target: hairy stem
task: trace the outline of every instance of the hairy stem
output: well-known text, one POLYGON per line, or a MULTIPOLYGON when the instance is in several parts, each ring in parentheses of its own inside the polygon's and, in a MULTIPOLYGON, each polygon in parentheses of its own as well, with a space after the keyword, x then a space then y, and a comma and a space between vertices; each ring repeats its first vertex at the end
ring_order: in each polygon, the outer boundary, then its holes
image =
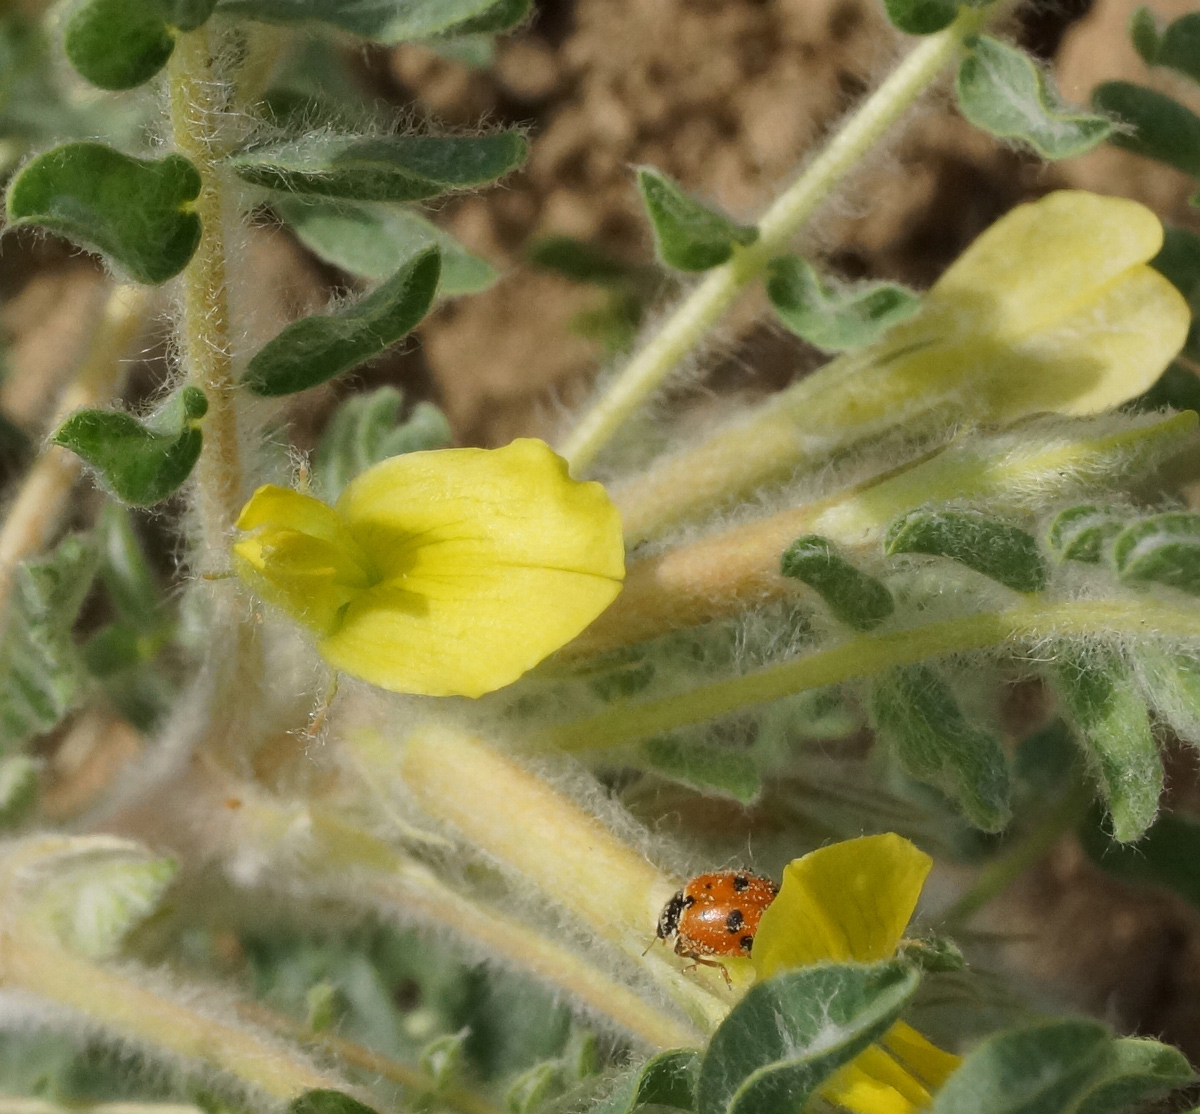
POLYGON ((674 696, 618 708, 588 718, 559 725, 542 732, 535 741, 546 748, 575 751, 613 746, 699 723, 794 694, 873 675, 889 669, 955 653, 1000 646, 1006 643, 1093 635, 1142 636, 1149 632, 1165 638, 1200 638, 1200 609, 1166 607, 1149 600, 1119 599, 1043 604, 1025 603, 1006 611, 978 613, 915 627, 856 637, 833 647, 737 677, 708 684, 674 696))
POLYGON ((194 206, 203 224, 200 244, 182 275, 182 309, 178 340, 188 381, 204 390, 210 404, 204 423, 204 447, 194 472, 204 566, 221 568, 227 563, 226 548, 242 503, 243 484, 236 412, 228 295, 225 231, 225 202, 219 158, 222 154, 220 132, 223 88, 215 76, 208 26, 179 35, 169 63, 170 118, 174 143, 200 172, 202 187, 194 206))
POLYGON ((751 280, 762 274, 771 259, 785 250, 793 237, 823 202, 961 52, 964 38, 978 31, 997 5, 982 9, 964 9, 951 27, 923 39, 879 88, 862 105, 802 173, 774 202, 759 223, 759 240, 736 252, 729 262, 711 271, 680 305, 609 386, 560 448, 576 475, 586 469, 623 424, 713 328, 751 280))

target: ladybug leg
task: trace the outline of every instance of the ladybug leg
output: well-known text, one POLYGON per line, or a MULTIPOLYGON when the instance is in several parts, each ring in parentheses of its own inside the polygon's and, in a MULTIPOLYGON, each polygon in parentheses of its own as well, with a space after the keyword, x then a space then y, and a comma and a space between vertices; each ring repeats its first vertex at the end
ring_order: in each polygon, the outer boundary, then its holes
POLYGON ((641 954, 642 957, 646 956, 653 947, 658 943, 666 943, 665 937, 656 935, 650 942, 641 954))
POLYGON ((719 969, 726 984, 729 989, 733 990, 733 984, 727 968, 723 963, 696 955, 687 956, 693 961, 682 969, 685 972, 694 970, 701 965, 719 969))

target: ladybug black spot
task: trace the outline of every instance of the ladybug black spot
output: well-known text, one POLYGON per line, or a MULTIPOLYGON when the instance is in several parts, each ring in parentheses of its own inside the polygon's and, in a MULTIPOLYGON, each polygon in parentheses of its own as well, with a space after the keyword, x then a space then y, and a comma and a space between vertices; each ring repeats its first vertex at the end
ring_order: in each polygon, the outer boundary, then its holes
POLYGON ((704 890, 712 890, 712 882, 704 882, 704 890))
POLYGON ((733 879, 733 888, 739 893, 744 891, 749 888, 750 884, 749 880, 744 874, 736 874, 733 879))
POLYGON ((741 938, 740 943, 741 947, 748 953, 752 950, 752 946, 754 941, 754 936, 746 935, 741 938))
POLYGON ((726 918, 726 925, 727 931, 731 934, 737 933, 744 926, 744 917, 742 912, 738 909, 733 909, 728 914, 726 918))

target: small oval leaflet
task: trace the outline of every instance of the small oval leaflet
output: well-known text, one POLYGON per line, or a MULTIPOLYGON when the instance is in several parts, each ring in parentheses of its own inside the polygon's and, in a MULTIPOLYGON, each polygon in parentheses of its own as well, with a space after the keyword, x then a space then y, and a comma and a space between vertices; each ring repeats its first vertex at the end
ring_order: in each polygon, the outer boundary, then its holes
POLYGON ((628 1074, 608 1097, 591 1110, 591 1114, 631 1114, 640 1107, 647 1105, 693 1111, 696 1105, 696 1090, 700 1065, 700 1054, 690 1048, 662 1052, 652 1057, 640 1068, 628 1074))
POLYGON ((890 1027, 918 987, 920 973, 903 963, 891 962, 873 965, 829 964, 789 971, 755 984, 729 1013, 712 1038, 702 1060, 698 1090, 698 1114, 777 1114, 782 1110, 799 1110, 805 1100, 842 1065, 849 1062, 890 1027))
POLYGON ((888 556, 906 553, 945 557, 956 561, 1016 591, 1033 592, 1044 590, 1048 581, 1047 570, 1034 537, 1022 529, 974 511, 939 511, 918 509, 900 517, 890 525, 884 539, 884 551, 888 556))
POLYGON ((1112 513, 1092 504, 1082 504, 1067 508, 1057 514, 1047 529, 1047 545, 1053 555, 1060 559, 1094 564, 1101 561, 1107 544, 1122 530, 1122 522, 1112 513))
POLYGON ((307 316, 287 326, 250 360, 243 382, 253 393, 269 397, 281 396, 314 387, 374 357, 411 332, 429 310, 436 292, 440 271, 440 251, 434 246, 417 254, 391 278, 357 302, 334 314, 307 316))
POLYGON ((164 66, 174 49, 174 38, 164 17, 164 9, 158 0, 88 0, 74 8, 66 22, 64 34, 64 50, 71 63, 84 78, 98 87, 109 90, 131 89, 149 80, 164 66))
POLYGON ((247 148, 231 156, 228 163, 241 178, 255 185, 298 194, 358 201, 408 201, 432 198, 456 189, 470 188, 496 180, 517 167, 525 158, 528 144, 519 131, 511 130, 478 137, 448 136, 390 136, 358 137, 319 133, 302 138, 247 148))
POLYGON ((1200 177, 1200 118, 1188 108, 1162 93, 1128 82, 1112 81, 1100 84, 1092 94, 1092 105, 1099 111, 1115 117, 1129 128, 1116 130, 1108 137, 1112 145, 1165 163, 1194 177, 1200 177))
POLYGON ((1112 562, 1117 573, 1124 581, 1162 584, 1193 594, 1200 594, 1200 514, 1192 512, 1168 512, 1147 517, 1123 530, 1113 543, 1112 562))
POLYGON ((759 234, 756 227, 739 225, 724 215, 699 203, 686 194, 668 177, 652 167, 644 166, 638 169, 638 186, 653 229, 658 255, 667 266, 687 272, 704 271, 724 263, 732 256, 735 246, 746 246, 756 241, 759 234))
POLYGON ((854 630, 863 631, 872 629, 893 613, 895 605, 891 593, 883 583, 858 569, 839 553, 830 541, 818 535, 808 535, 798 538, 784 553, 781 560, 781 575, 803 582, 819 594, 836 618, 854 630))
POLYGON ((186 266, 200 241, 201 222, 190 206, 201 190, 201 176, 187 159, 174 153, 159 159, 135 159, 100 143, 80 142, 56 147, 29 162, 9 185, 6 201, 10 226, 39 225, 108 256, 138 282, 155 285, 170 279, 186 266))
POLYGON ((161 501, 178 489, 188 477, 200 453, 202 444, 201 421, 207 410, 207 398, 199 388, 189 386, 184 388, 161 414, 145 423, 127 413, 102 410, 82 410, 70 415, 52 436, 52 441, 76 453, 97 475, 103 484, 124 502, 134 505, 149 506, 161 501))

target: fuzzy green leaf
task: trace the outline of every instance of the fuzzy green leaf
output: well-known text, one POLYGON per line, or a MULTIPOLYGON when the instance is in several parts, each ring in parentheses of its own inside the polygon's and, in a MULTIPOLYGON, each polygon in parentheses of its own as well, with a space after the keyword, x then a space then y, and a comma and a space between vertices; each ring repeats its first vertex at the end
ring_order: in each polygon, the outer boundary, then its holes
POLYGON ((1081 842, 1093 862, 1108 874, 1143 887, 1148 886, 1168 889, 1196 908, 1200 908, 1200 820, 1175 812, 1163 812, 1136 845, 1126 846, 1116 843, 1102 831, 1097 823, 1085 825, 1080 830, 1081 842))
POLYGON ((1193 1081, 1195 1077, 1186 1057, 1179 1050, 1151 1039, 1123 1038, 1114 1041, 1104 1075, 1087 1090, 1070 1114, 1114 1114, 1193 1081))
POLYGON ((950 687, 925 665, 893 669, 876 679, 872 687, 871 706, 880 736, 892 745, 903 768, 916 779, 937 787, 958 803, 967 819, 981 830, 993 832, 1003 830, 1011 815, 1011 786, 1008 760, 997 736, 971 723, 962 712, 950 687))
POLYGON ((1196 321, 1200 313, 1200 236, 1183 229, 1165 228, 1163 248, 1151 261, 1151 265, 1172 283, 1186 299, 1192 311, 1193 319, 1182 354, 1195 361, 1200 361, 1200 322, 1196 321))
POLYGON ((1152 9, 1143 5, 1134 11, 1130 19, 1129 28, 1130 38, 1135 49, 1146 65, 1153 65, 1158 52, 1160 37, 1156 18, 1152 9))
POLYGON ((1200 658, 1150 644, 1139 647, 1137 658, 1138 675, 1147 698, 1156 714, 1165 720, 1180 738, 1200 747, 1200 658))
POLYGON ((188 160, 175 153, 156 160, 132 158, 100 143, 71 143, 50 150, 27 164, 9 185, 6 198, 9 226, 40 225, 108 256, 138 282, 158 285, 180 272, 193 255, 200 238, 201 224, 190 203, 198 196, 201 184, 199 174, 188 160))
POLYGON ((1054 669, 1055 686, 1083 745, 1084 754, 1098 783, 1112 821, 1114 838, 1123 844, 1140 838, 1155 818, 1164 784, 1164 769, 1151 728, 1147 707, 1130 672, 1115 652, 1095 650, 1086 655, 1064 648, 1054 669))
POLYGON ((1085 1020, 1065 1020, 1041 1023, 994 1035, 978 1046, 944 1085, 933 1102, 931 1114, 1063 1114, 1100 1075, 1111 1053, 1113 1040, 1101 1023, 1085 1020))
POLYGON ((692 787, 703 793, 715 793, 748 804, 761 792, 761 778, 756 764, 750 754, 725 747, 699 743, 690 743, 665 736, 651 739, 644 744, 643 754, 649 766, 666 777, 692 787))
POLYGON ((158 0, 85 0, 75 6, 67 19, 64 32, 64 50, 70 62, 83 77, 100 88, 111 90, 131 89, 148 81, 164 66, 174 49, 174 38, 166 22, 164 5, 158 0))
POLYGON ((414 329, 431 307, 440 274, 440 254, 437 248, 429 248, 414 257, 392 277, 357 302, 333 314, 308 316, 289 325, 250 360, 243 382, 255 394, 271 397, 289 394, 316 386, 379 355, 414 329))
POLYGON ((772 259, 766 284, 767 293, 782 322, 794 333, 817 347, 827 351, 841 351, 861 347, 873 342, 893 325, 913 315, 920 306, 920 297, 906 288, 892 283, 874 282, 840 287, 823 280, 807 261, 794 254, 772 259))
POLYGON ((840 554, 830 541, 816 534, 799 537, 784 553, 781 560, 781 575, 801 581, 818 593, 838 620, 855 630, 864 631, 872 629, 893 613, 895 604, 890 591, 882 582, 861 571, 840 554))
POLYGON ((33 759, 23 755, 14 755, 0 758, 0 831, 9 831, 20 826, 31 816, 37 805, 40 791, 38 765, 33 759))
POLYGON ((394 274, 399 266, 433 245, 443 253, 438 293, 446 297, 483 291, 499 277, 495 268, 485 260, 468 252, 455 238, 412 210, 376 204, 358 204, 281 198, 273 202, 274 208, 306 247, 324 261, 357 276, 380 281, 394 274))
POLYGON ((941 30, 953 22, 961 6, 979 7, 985 0, 939 0, 883 0, 889 20, 899 29, 909 34, 920 35, 930 34, 941 30))
POLYGON ((642 1106, 663 1107, 688 1111, 695 1110, 696 1090, 700 1067, 700 1055, 689 1048, 658 1053, 640 1068, 628 1074, 613 1091, 597 1106, 592 1108, 591 1114, 631 1114, 642 1106))
POLYGON ((409 201, 435 197, 453 190, 475 187, 496 180, 516 168, 525 158, 528 143, 518 131, 511 130, 478 137, 400 136, 359 137, 317 133, 302 138, 247 148, 229 158, 233 170, 244 180, 263 187, 303 195, 337 198, 352 201, 409 201))
POLYGON ((94 577, 98 561, 95 547, 74 535, 63 540, 49 556, 22 564, 17 571, 0 647, 0 750, 10 751, 31 737, 49 731, 75 706, 86 684, 86 675, 70 631, 94 577))
POLYGON ((697 1091, 699 1114, 778 1114, 783 1110, 798 1111, 817 1087, 884 1033, 897 1018, 919 985, 920 974, 901 962, 870 965, 824 965, 791 971, 755 984, 733 1008, 715 1032, 703 1057, 697 1091))
POLYGON ((329 502, 335 501, 345 486, 362 471, 381 460, 408 452, 448 447, 452 440, 450 427, 441 411, 431 403, 419 402, 405 421, 399 421, 403 397, 398 389, 386 385, 371 393, 353 396, 341 404, 329 421, 318 445, 314 461, 314 475, 321 492, 329 502))
POLYGON ((202 444, 201 421, 207 410, 207 399, 198 387, 185 387, 165 410, 147 423, 119 411, 83 410, 72 414, 52 436, 51 441, 76 453, 96 474, 101 483, 122 501, 133 505, 148 506, 162 501, 178 489, 188 477, 199 456, 202 444))
POLYGON ((1117 129, 1108 138, 1113 145, 1165 163, 1195 177, 1200 177, 1200 117, 1170 97, 1147 88, 1126 82, 1113 81, 1100 84, 1092 94, 1092 105, 1099 111, 1117 118, 1128 130, 1117 129))
POLYGON ((551 1098, 561 1093, 565 1088, 561 1062, 554 1060, 537 1064, 523 1072, 510 1084, 505 1094, 505 1105, 511 1114, 532 1114, 551 1098))
POLYGON ((1196 81, 1200 81, 1200 13, 1194 12, 1184 15, 1170 24, 1160 36, 1152 59, 1146 59, 1151 63, 1170 68, 1196 81))
POLYGON ((1034 537, 1020 528, 973 511, 938 511, 917 509, 896 519, 888 528, 884 541, 884 552, 890 556, 900 554, 924 554, 952 559, 1016 591, 1033 592, 1044 590, 1047 583, 1047 570, 1034 537))
POLYGON ((1059 559, 1095 564, 1101 562, 1108 544, 1123 528, 1122 521, 1107 510, 1092 504, 1082 504, 1067 508, 1057 514, 1047 529, 1047 545, 1053 555, 1059 559))
POLYGON ((219 10, 230 15, 276 24, 322 22, 363 38, 388 45, 440 36, 493 33, 509 29, 521 21, 529 9, 529 0, 356 0, 346 3, 335 0, 220 0, 219 10))
POLYGON ((343 1092, 330 1089, 316 1089, 305 1092, 290 1102, 287 1107, 288 1114, 378 1114, 373 1108, 343 1092))
POLYGON ((959 106, 964 116, 974 125, 1001 139, 1015 139, 1027 144, 1042 157, 1053 160, 1080 155, 1102 142, 1113 131, 1111 122, 1106 117, 1066 108, 1046 75, 1024 51, 987 36, 979 36, 969 40, 970 52, 963 60, 958 71, 956 87, 959 106))
POLYGON ((163 620, 160 589, 134 529, 130 513, 123 505, 110 502, 103 507, 98 519, 96 534, 102 558, 100 575, 118 615, 137 629, 147 631, 158 629, 163 620))
POLYGON ((757 227, 738 225, 724 215, 697 202, 684 193, 675 182, 652 167, 644 166, 638 169, 638 186, 653 229, 657 251, 664 264, 678 270, 690 272, 704 271, 724 263, 732 256, 735 246, 752 244, 758 237, 757 227))
POLYGON ((460 1071, 463 1057, 463 1047, 469 1031, 464 1029, 455 1033, 445 1034, 428 1043, 421 1051, 418 1062, 420 1068, 433 1080, 435 1090, 439 1090, 451 1084, 460 1071))
POLYGON ((1200 514, 1193 512, 1168 512, 1150 516, 1125 528, 1113 542, 1112 561, 1118 575, 1126 582, 1163 584, 1195 595, 1200 593, 1200 514))
POLYGON ((636 277, 638 270, 593 245, 567 235, 550 235, 535 240, 526 247, 526 259, 533 265, 558 274, 575 282, 609 288, 624 286, 636 277))

